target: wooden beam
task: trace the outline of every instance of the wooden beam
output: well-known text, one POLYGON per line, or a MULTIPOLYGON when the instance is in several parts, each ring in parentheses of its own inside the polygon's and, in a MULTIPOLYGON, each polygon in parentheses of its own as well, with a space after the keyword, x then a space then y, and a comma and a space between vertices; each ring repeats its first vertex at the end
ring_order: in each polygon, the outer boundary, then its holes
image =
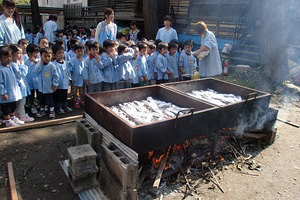
POLYGON ((10 185, 11 197, 12 200, 18 200, 18 196, 17 193, 15 180, 14 173, 13 169, 12 162, 8 162, 7 164, 8 170, 9 181, 10 185))
POLYGON ((170 151, 172 151, 172 147, 170 146, 166 151, 164 155, 164 157, 158 170, 158 172, 153 185, 154 188, 158 188, 159 187, 162 176, 162 174, 164 170, 166 161, 170 151))
POLYGON ((0 129, 0 133, 4 133, 16 131, 27 130, 27 129, 40 128, 44 127, 51 126, 68 123, 73 122, 82 118, 82 115, 78 115, 76 116, 69 117, 63 118, 50 120, 44 121, 40 121, 29 123, 27 123, 23 125, 15 127, 11 127, 5 128, 0 129))

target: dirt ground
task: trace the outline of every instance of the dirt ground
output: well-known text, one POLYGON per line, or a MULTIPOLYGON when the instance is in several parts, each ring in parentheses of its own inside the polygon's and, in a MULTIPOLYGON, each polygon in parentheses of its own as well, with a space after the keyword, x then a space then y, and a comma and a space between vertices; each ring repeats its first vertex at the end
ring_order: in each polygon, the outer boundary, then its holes
MULTIPOLYGON (((10 194, 7 170, 7 162, 11 161, 13 164, 19 198, 26 200, 50 200, 54 199, 61 200, 74 200, 79 199, 72 190, 64 173, 58 162, 67 158, 67 154, 66 149, 71 146, 75 146, 75 123, 70 123, 65 125, 53 126, 47 128, 35 129, 18 132, 4 133, 0 135, 0 199, 5 200, 10 199, 10 194)), ((298 156, 300 151, 300 129, 277 121, 278 137, 274 144, 270 146, 258 155, 255 160, 261 164, 262 172, 255 171, 250 172, 258 176, 252 176, 239 173, 233 166, 217 175, 221 178, 220 183, 226 193, 223 193, 217 188, 213 190, 208 189, 212 184, 201 184, 198 190, 198 194, 190 196, 186 199, 268 199, 272 200, 277 199, 299 199, 300 193, 300 160, 298 156)), ((299 101, 291 104, 288 100, 286 101, 282 100, 270 106, 279 110, 279 117, 300 124, 300 108, 299 101)), ((183 193, 178 191, 165 195, 163 199, 173 200, 182 199, 183 193)))

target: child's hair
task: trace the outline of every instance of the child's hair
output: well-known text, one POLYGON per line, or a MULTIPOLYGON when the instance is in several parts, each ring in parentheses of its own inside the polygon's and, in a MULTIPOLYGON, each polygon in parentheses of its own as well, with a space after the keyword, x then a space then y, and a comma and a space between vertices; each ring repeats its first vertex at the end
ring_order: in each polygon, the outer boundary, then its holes
POLYGON ((26 48, 26 52, 29 53, 39 52, 39 47, 35 44, 29 44, 26 48))
POLYGON ((56 39, 55 41, 55 45, 63 45, 64 43, 65 42, 61 39, 56 39))
POLYGON ((193 47, 193 41, 191 40, 186 40, 184 43, 184 48, 185 46, 189 46, 193 47))
POLYGON ((155 45, 154 41, 148 41, 147 46, 148 44, 148 46, 151 50, 156 49, 156 45, 155 45))
POLYGON ((41 57, 44 53, 53 53, 51 49, 52 48, 46 47, 40 49, 40 53, 41 57))
POLYGON ((168 50, 170 51, 171 48, 176 48, 177 49, 178 48, 178 44, 176 44, 176 43, 171 41, 168 45, 168 50))
POLYGON ((79 36, 80 34, 85 35, 85 30, 80 30, 79 32, 79 36))
POLYGON ((83 49, 84 51, 84 47, 82 43, 78 42, 77 41, 74 45, 74 48, 73 48, 75 52, 77 49, 83 49))
POLYGON ((29 44, 29 41, 25 39, 21 39, 18 41, 18 45, 25 44, 29 44))
POLYGON ((72 36, 73 38, 73 32, 72 31, 68 31, 67 34, 67 36, 72 36))
POLYGON ((64 35, 64 30, 59 30, 58 29, 57 34, 63 33, 64 35))
POLYGON ((120 39, 124 36, 125 36, 122 32, 118 32, 116 35, 116 38, 119 39, 120 39))
POLYGON ((170 43, 173 42, 177 44, 179 47, 180 43, 177 39, 172 39, 170 42, 170 43))
POLYGON ((0 49, 0 57, 5 56, 6 56, 12 53, 12 50, 7 46, 1 46, 0 49))
POLYGON ((147 44, 142 42, 143 43, 139 43, 138 45, 139 51, 140 51, 145 48, 147 48, 147 44))
POLYGON ((107 39, 105 41, 104 39, 103 46, 105 48, 112 47, 116 46, 115 45, 114 41, 107 39))
POLYGON ((10 44, 12 45, 9 45, 9 47, 12 51, 12 53, 15 53, 19 51, 22 51, 22 48, 18 45, 14 44, 10 44))
POLYGON ((172 22, 172 17, 170 15, 166 15, 164 18, 164 21, 168 21, 167 20, 171 22, 172 22))
POLYGON ((85 49, 89 49, 89 45, 90 45, 92 41, 88 40, 90 41, 88 41, 83 45, 87 48, 85 49))
POLYGON ((157 48, 159 44, 160 43, 163 41, 159 39, 156 39, 154 42, 157 48))
POLYGON ((74 50, 74 47, 76 43, 80 43, 80 40, 76 38, 72 38, 70 41, 70 45, 73 50, 74 50))
POLYGON ((52 46, 52 49, 54 56, 58 51, 63 50, 64 52, 64 49, 61 45, 57 44, 56 44, 52 46))
POLYGON ((134 20, 130 22, 130 26, 133 25, 137 25, 137 22, 134 20))
POLYGON ((47 37, 42 37, 40 38, 39 39, 38 44, 42 41, 40 40, 46 39, 49 43, 49 39, 48 41, 47 37))
POLYGON ((162 42, 158 44, 158 49, 159 53, 163 48, 168 48, 168 44, 164 42, 162 42))
POLYGON ((99 45, 99 55, 100 55, 105 52, 106 52, 103 46, 101 45, 99 45))
POLYGON ((88 49, 91 50, 93 48, 99 48, 99 43, 95 41, 90 41, 88 45, 88 49))
POLYGON ((122 44, 121 43, 118 47, 117 51, 118 53, 118 55, 120 55, 124 52, 127 47, 126 45, 122 44))

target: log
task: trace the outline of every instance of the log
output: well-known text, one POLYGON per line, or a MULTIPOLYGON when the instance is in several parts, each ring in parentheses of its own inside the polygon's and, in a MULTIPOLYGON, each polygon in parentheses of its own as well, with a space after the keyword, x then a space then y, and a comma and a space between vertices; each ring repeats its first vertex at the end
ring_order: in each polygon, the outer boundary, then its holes
POLYGON ((10 185, 11 197, 12 200, 18 200, 18 196, 17 193, 15 180, 14 173, 13 169, 12 162, 8 162, 7 164, 8 170, 9 181, 10 185))
POLYGON ((165 165, 169 152, 172 151, 171 145, 166 151, 164 155, 164 157, 162 161, 158 170, 158 172, 153 185, 154 188, 158 188, 161 180, 165 165))

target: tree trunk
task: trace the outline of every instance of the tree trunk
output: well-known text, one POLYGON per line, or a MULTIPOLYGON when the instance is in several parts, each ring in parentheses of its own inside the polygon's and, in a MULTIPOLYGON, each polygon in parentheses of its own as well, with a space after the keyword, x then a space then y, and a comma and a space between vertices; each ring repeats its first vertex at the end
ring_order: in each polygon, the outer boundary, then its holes
POLYGON ((38 3, 38 0, 30 0, 32 15, 32 24, 33 22, 34 30, 38 31, 37 30, 37 27, 42 27, 41 17, 40 15, 38 3))
POLYGON ((281 82, 289 78, 288 64, 287 59, 286 50, 286 46, 284 28, 284 0, 263 0, 262 3, 262 34, 261 51, 263 70, 267 77, 268 77, 274 82, 281 82))
POLYGON ((157 9, 157 4, 156 0, 143 0, 143 16, 144 20, 145 38, 148 39, 155 39, 156 33, 158 28, 157 9))

